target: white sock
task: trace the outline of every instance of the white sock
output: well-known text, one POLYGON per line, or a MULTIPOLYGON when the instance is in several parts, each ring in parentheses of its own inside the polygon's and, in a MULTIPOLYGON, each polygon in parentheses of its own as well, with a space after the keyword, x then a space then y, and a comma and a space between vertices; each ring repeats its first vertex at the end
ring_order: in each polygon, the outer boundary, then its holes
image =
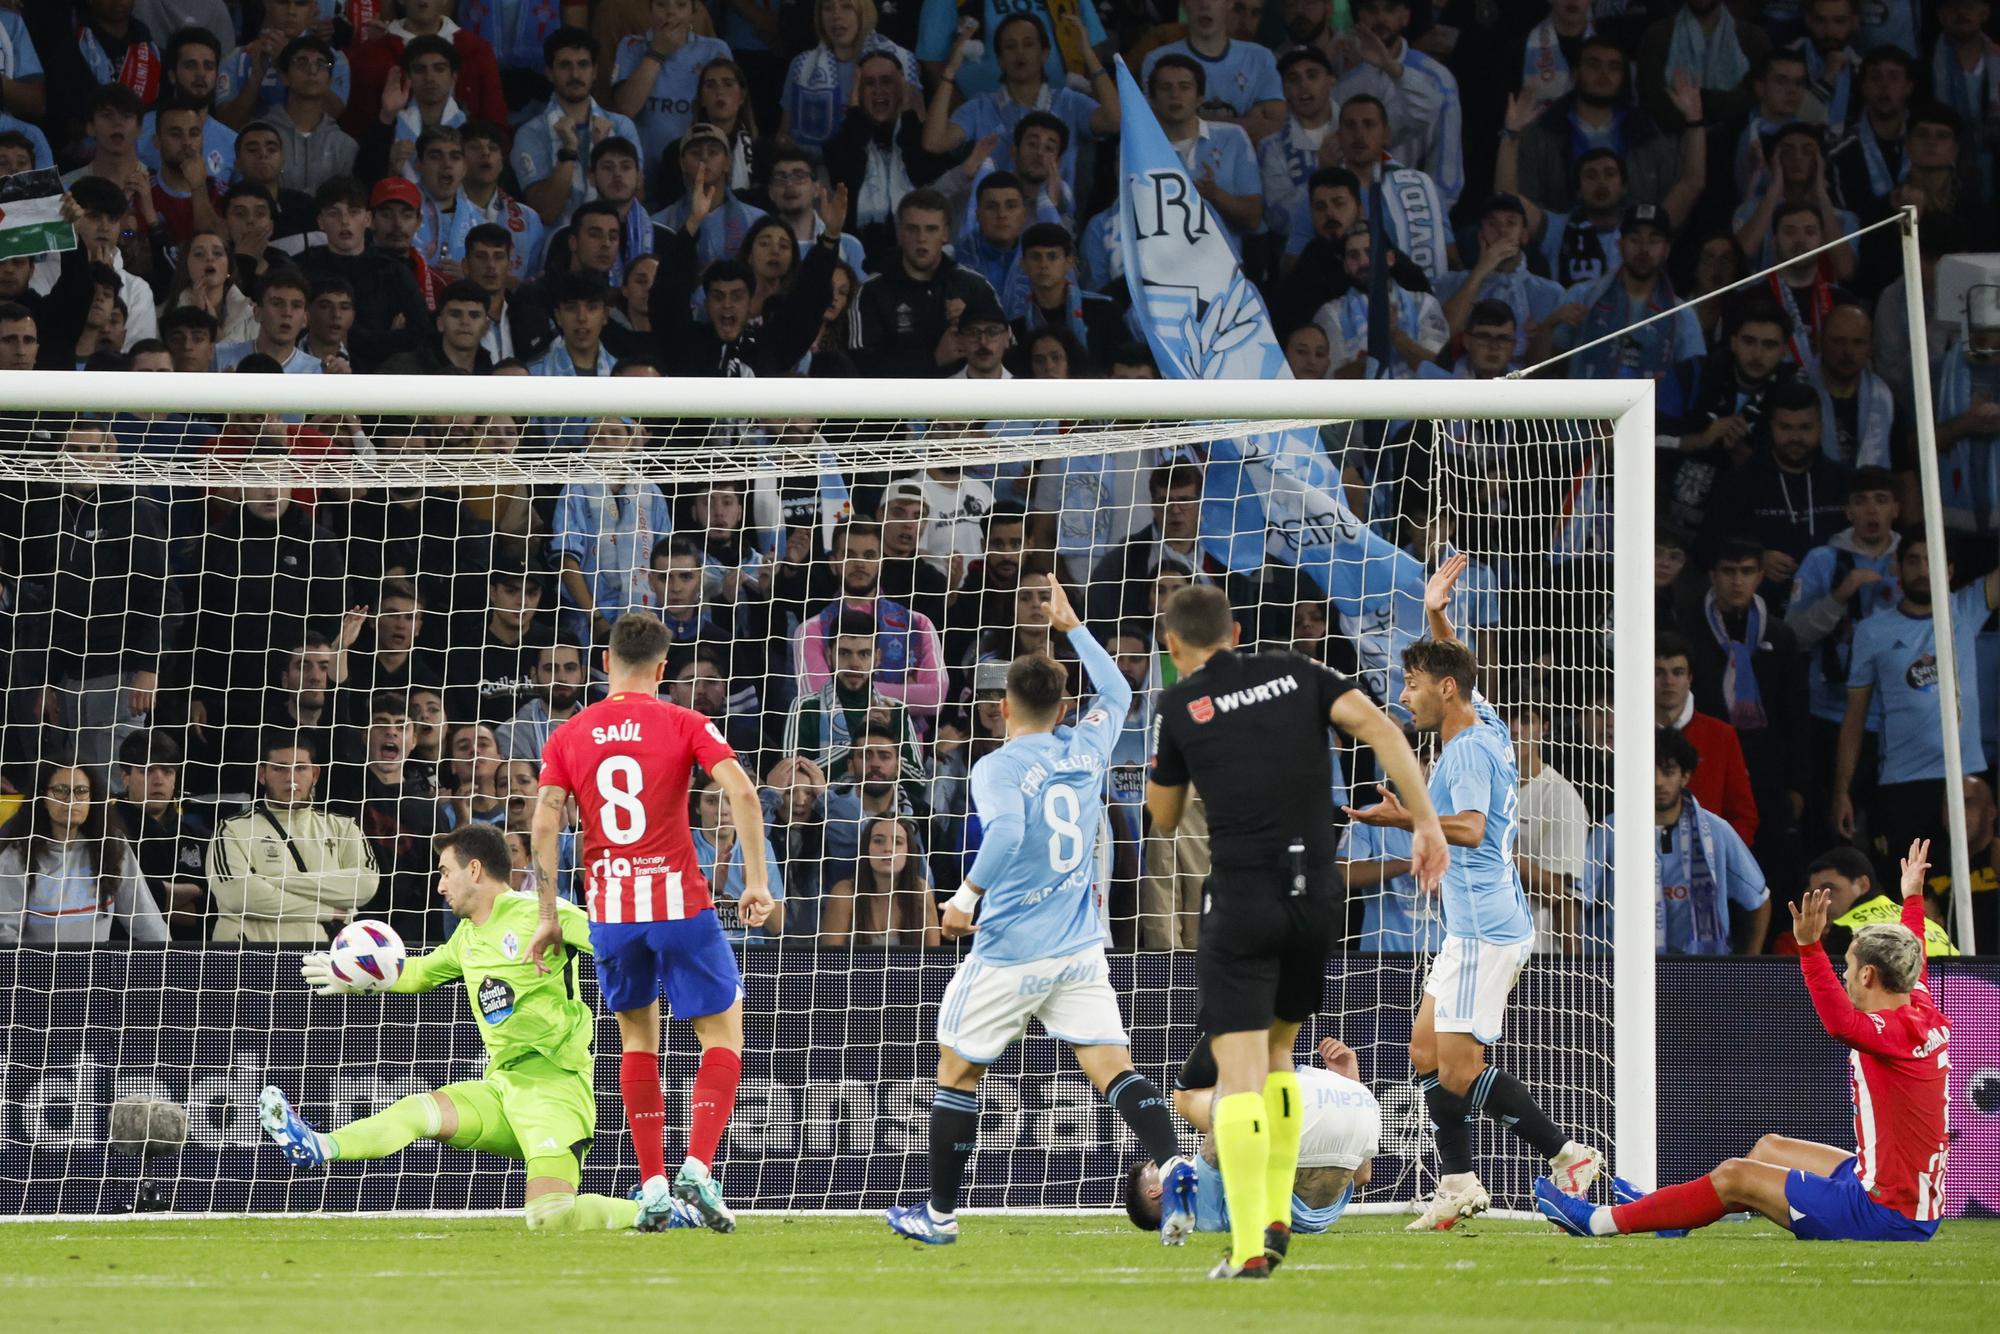
POLYGON ((1618 1235, 1618 1230, 1613 1222, 1611 1206, 1597 1206, 1592 1212, 1589 1223, 1590 1232, 1594 1236, 1618 1235))
POLYGON ((643 1189, 651 1191, 656 1181, 660 1190, 665 1191, 670 1189, 670 1184, 664 1174, 647 1179, 643 1184, 643 1189))
POLYGON ((943 1224, 955 1222, 955 1213, 939 1214, 934 1207, 927 1203, 925 1207, 930 1220, 936 1224, 943 1224))
POLYGON ((684 1159, 681 1170, 682 1174, 691 1176, 698 1180, 709 1177, 709 1168, 691 1155, 684 1159))

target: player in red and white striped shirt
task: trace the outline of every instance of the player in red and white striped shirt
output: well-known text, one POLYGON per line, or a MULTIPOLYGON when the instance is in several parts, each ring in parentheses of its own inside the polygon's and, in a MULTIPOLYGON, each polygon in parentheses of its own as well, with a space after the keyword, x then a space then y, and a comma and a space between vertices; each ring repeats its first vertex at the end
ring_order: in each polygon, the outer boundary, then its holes
POLYGON ((1751 1209, 1806 1240, 1928 1240, 1941 1219, 1948 1136, 1946 1126, 1949 1022, 1933 1001, 1926 982, 1924 894, 1930 842, 1919 839, 1901 863, 1903 906, 1900 924, 1876 923, 1858 928, 1847 953, 1844 987, 1820 943, 1829 917, 1830 890, 1810 891, 1791 909, 1806 988, 1827 1033, 1850 1049, 1857 1151, 1767 1134, 1748 1158, 1727 1161, 1705 1177, 1640 1197, 1619 1181, 1620 1205, 1595 1207, 1562 1194, 1546 1181, 1536 1182, 1538 1208, 1561 1227, 1580 1236, 1680 1231, 1713 1223, 1731 1211, 1751 1209))
POLYGON ((545 950, 562 950, 556 911, 557 850, 569 798, 575 796, 581 816, 581 849, 592 947, 605 1004, 616 1013, 623 1041, 620 1084, 643 1181, 638 1225, 643 1231, 667 1226, 674 1196, 696 1206, 713 1229, 731 1232, 735 1223, 710 1169, 740 1083, 743 1039, 741 974, 715 914, 694 848, 687 813, 692 771, 699 766, 715 777, 728 801, 744 853, 746 889, 738 903, 744 922, 760 926, 773 910, 757 789, 717 729, 699 714, 657 697, 672 636, 651 613, 628 613, 614 623, 603 659, 611 693, 558 728, 545 747, 531 841, 543 914, 529 953, 540 967, 545 950), (664 1109, 659 1060, 659 999, 663 988, 674 1014, 691 1022, 703 1053, 693 1086, 688 1155, 671 1185, 664 1176, 664 1109))

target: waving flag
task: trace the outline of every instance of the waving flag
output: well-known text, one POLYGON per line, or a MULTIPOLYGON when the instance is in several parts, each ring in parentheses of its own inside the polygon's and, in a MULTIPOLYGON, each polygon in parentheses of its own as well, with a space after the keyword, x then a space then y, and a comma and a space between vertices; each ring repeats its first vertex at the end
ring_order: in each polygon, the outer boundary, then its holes
POLYGON ((0 260, 76 249, 77 243, 72 227, 61 219, 61 202, 65 191, 57 173, 52 169, 30 171, 0 178, 0 260))
MULTIPOLYGON (((1331 600, 1342 632, 1358 640, 1366 683, 1378 699, 1393 700, 1400 691, 1399 649, 1422 630, 1422 565, 1362 524, 1341 499, 1340 476, 1312 431, 1262 433, 1211 442, 1202 507, 1202 541, 1205 551, 1233 571, 1252 570, 1273 559, 1310 574, 1331 600)), ((1117 67, 1122 108, 1120 250, 1134 308, 1164 377, 1178 379, 1292 379, 1260 295, 1241 270, 1229 242, 1156 120, 1122 59, 1117 67)))

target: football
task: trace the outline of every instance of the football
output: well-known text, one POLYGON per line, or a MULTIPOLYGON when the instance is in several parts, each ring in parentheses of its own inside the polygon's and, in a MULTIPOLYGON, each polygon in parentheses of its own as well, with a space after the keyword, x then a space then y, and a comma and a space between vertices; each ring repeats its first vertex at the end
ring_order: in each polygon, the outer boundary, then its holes
POLYGON ((393 985, 402 972, 406 955, 405 947, 398 933, 384 922, 372 919, 352 922, 337 932, 328 950, 329 965, 335 977, 341 981, 372 991, 383 991, 393 985))

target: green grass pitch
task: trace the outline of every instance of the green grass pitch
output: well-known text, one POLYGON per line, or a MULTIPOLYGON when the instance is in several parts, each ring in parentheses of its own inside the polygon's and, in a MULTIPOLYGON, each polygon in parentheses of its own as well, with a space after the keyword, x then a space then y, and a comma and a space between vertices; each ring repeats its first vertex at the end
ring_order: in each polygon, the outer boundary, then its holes
POLYGON ((1291 1260, 1270 1283, 1209 1283, 1202 1278, 1222 1239, 1200 1235, 1184 1249, 1164 1249, 1117 1217, 970 1217, 956 1247, 928 1248, 894 1238, 873 1218, 748 1216, 736 1234, 532 1236, 512 1217, 349 1219, 325 1216, 30 1224, 0 1226, 0 1309, 11 1329, 254 1330, 820 1330, 1226 1330, 1535 1330, 1593 1327, 1723 1330, 1993 1330, 2000 1307, 2000 1222, 1951 1222, 1928 1244, 1800 1244, 1767 1224, 1721 1224, 1687 1240, 1575 1240, 1530 1222, 1476 1221, 1445 1235, 1404 1236, 1400 1217, 1346 1219, 1332 1234, 1295 1240, 1291 1260))

